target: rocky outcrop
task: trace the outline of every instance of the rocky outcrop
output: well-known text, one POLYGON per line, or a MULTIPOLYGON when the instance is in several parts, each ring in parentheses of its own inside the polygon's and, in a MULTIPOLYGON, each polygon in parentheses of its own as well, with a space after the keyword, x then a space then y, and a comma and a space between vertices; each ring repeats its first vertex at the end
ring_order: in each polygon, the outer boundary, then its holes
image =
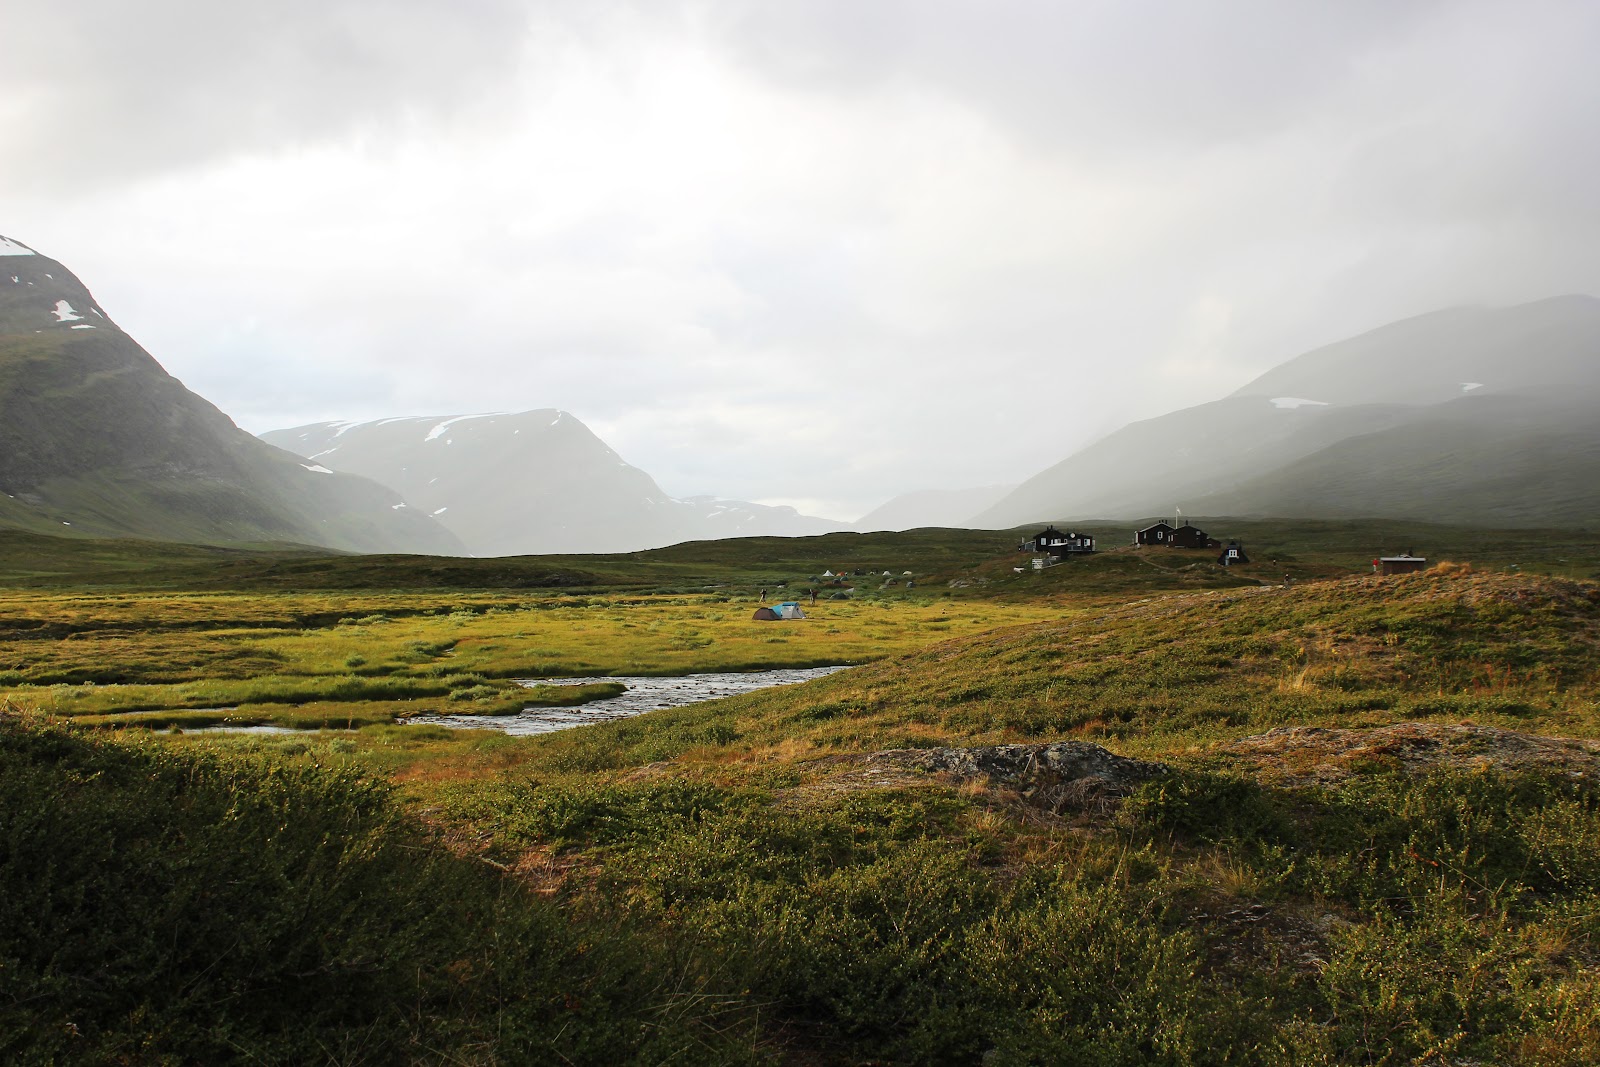
POLYGON ((1164 765, 1115 755, 1098 745, 1086 742, 1067 741, 1042 744, 1019 744, 981 747, 890 750, 868 756, 868 764, 887 764, 1015 789, 1026 803, 1054 813, 1076 808, 1102 807, 1146 781, 1169 773, 1164 765))

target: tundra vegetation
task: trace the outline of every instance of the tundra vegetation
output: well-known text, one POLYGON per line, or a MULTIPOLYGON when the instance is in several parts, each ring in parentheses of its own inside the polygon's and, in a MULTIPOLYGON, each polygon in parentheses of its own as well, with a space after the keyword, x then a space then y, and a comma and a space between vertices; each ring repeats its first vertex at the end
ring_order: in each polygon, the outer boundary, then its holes
MULTIPOLYGON (((1017 575, 1014 534, 882 534, 846 565, 838 535, 789 543, 771 560, 764 542, 592 560, 572 587, 427 586, 445 563, 388 561, 386 589, 364 585, 379 563, 258 550, 225 588, 211 559, 138 561, 106 544, 50 577, 0 554, 5 714, 0 719, 0 1052, 7 1062, 1311 1064, 1586 1064, 1600 1061, 1600 606, 1595 551, 1569 533, 1404 530, 1420 550, 1455 536, 1454 562, 1417 575, 1375 578, 1361 565, 1393 530, 1302 523, 1250 528, 1251 566, 1223 570, 1201 554, 1123 550, 1017 575), (863 665, 808 683, 534 737, 404 724, 409 712, 604 697, 605 692, 510 691, 510 679, 827 664, 863 665), (1084 740, 1167 768, 1122 790, 1043 806, 1019 782, 921 772, 877 752, 1084 740), (860 569, 852 600, 821 600, 803 623, 750 622, 758 588, 803 588, 828 567, 860 569), (288 558, 318 576, 314 589, 256 580, 288 558), (221 719, 302 727, 269 735, 192 731, 221 719)), ((542 562, 466 560, 518 573, 555 573, 542 562)))

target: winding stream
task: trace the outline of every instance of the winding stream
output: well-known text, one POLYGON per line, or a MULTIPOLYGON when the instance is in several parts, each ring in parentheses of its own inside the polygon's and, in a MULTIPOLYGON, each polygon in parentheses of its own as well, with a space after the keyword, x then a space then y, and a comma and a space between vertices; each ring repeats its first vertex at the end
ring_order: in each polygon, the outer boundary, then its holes
POLYGON ((549 679, 517 679, 518 684, 530 687, 537 685, 575 685, 610 681, 627 685, 627 691, 615 697, 569 707, 531 707, 514 716, 483 716, 419 715, 404 721, 411 723, 431 723, 454 728, 496 729, 514 735, 540 734, 627 717, 662 708, 676 707, 781 685, 797 684, 845 669, 842 665, 813 668, 702 674, 671 677, 596 677, 549 679))

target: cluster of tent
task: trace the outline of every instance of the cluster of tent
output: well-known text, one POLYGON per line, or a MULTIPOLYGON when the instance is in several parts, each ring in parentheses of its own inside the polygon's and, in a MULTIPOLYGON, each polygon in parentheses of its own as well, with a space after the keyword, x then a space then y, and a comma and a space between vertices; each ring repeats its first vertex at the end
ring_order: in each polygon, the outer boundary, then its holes
MULTIPOLYGON (((829 568, 822 573, 822 578, 843 578, 848 576, 845 571, 834 572, 829 568)), ((903 577, 913 577, 913 571, 907 570, 903 572, 903 577)), ((892 577, 892 572, 888 570, 884 570, 881 576, 888 577, 892 577)))
MULTIPOLYGON (((797 620, 806 618, 798 601, 786 601, 773 606, 762 606, 757 608, 751 617, 753 621, 797 620)), ((835 584, 839 584, 848 574, 843 570, 836 572, 829 568, 823 572, 822 577, 826 579, 835 579, 835 584)), ((849 599, 849 591, 831 593, 829 599, 845 600, 849 599)), ((883 577, 888 579, 893 577, 892 572, 884 569, 883 577)), ((910 579, 914 573, 908 570, 903 572, 903 577, 910 579)), ((914 582, 908 581, 906 586, 911 587, 914 582)))

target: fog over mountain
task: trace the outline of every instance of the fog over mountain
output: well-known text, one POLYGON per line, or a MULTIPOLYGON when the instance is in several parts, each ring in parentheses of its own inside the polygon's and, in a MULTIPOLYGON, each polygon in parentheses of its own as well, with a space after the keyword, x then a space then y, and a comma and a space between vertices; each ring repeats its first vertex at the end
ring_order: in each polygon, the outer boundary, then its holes
POLYGON ((902 494, 882 504, 850 525, 861 532, 883 531, 899 531, 929 527, 963 528, 970 525, 974 515, 998 502, 1013 490, 1016 486, 987 486, 975 488, 944 490, 926 490, 902 494))
MULTIPOLYGON (((13 238, 0 242, 0 527, 225 543, 284 539, 351 550, 489 554, 628 551, 686 541, 750 535, 804 535, 848 528, 789 508, 709 496, 673 497, 570 414, 559 409, 316 423, 252 437, 170 375, 117 325, 70 270, 13 238)), ((1504 308, 1456 308, 1415 316, 1288 360, 1221 399, 1130 424, 1013 487, 923 491, 896 496, 853 524, 862 530, 967 525, 1006 527, 1053 519, 1125 518, 1172 512, 1289 517, 1383 516, 1504 525, 1600 522, 1600 299, 1572 294, 1504 308)))
POLYGON ((1600 520, 1600 299, 1566 295, 1507 308, 1454 308, 1410 318, 1290 360, 1222 399, 1129 425, 1035 475, 973 521, 980 525, 1009 526, 1040 519, 1129 517, 1172 513, 1287 516, 1381 516, 1492 524, 1549 524, 1600 520))
POLYGON ((390 418, 360 423, 322 423, 268 432, 263 439, 332 469, 365 476, 400 491, 409 505, 450 530, 475 555, 632 551, 686 541, 760 535, 794 536, 843 529, 843 524, 800 515, 793 509, 705 497, 679 499, 668 496, 645 471, 628 464, 573 415, 553 408, 512 413, 390 418))
POLYGON ((675 497, 708 492, 853 521, 902 491, 1009 483, 1130 423, 1228 395, 1285 358, 1431 308, 1512 305, 1566 292, 1600 292, 1600 80, 1593 73, 1600 5, 1562 0, 1277 4, 1251 0, 1083 0, 1077 3, 746 0, 393 0, 285 0, 269 5, 173 0, 71 0, 6 6, 0 227, 69 261, 172 373, 251 431, 405 413, 476 412, 546 403, 573 411, 675 497))

